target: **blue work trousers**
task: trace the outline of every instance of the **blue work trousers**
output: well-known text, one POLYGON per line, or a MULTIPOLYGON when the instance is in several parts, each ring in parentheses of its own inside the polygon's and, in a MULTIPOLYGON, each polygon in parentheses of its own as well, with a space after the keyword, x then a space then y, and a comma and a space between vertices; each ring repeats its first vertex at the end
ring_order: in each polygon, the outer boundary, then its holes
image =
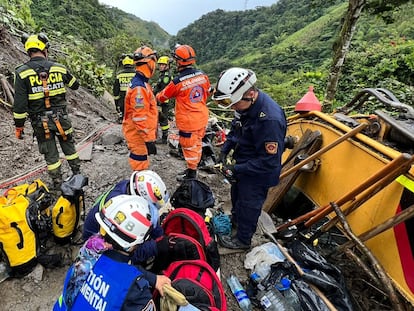
POLYGON ((251 240, 256 230, 258 219, 260 215, 263 204, 267 196, 269 186, 258 183, 252 176, 242 176, 231 186, 232 214, 232 219, 237 225, 237 237, 241 243, 251 245, 251 240))

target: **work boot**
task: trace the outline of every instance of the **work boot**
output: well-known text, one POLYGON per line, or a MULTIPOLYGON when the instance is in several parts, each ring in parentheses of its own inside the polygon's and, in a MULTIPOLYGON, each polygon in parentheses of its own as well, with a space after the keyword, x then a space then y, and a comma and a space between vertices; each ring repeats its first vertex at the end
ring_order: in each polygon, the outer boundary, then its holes
POLYGON ((162 136, 161 138, 156 140, 156 144, 167 144, 168 142, 168 131, 162 131, 162 136))
POLYGON ((195 170, 190 169, 186 169, 186 170, 177 174, 177 181, 181 181, 186 180, 196 179, 196 177, 197 171, 195 170))
POLYGON ((58 198, 61 194, 61 186, 63 181, 61 177, 52 177, 52 185, 49 189, 49 191, 54 197, 58 198))
POLYGON ((227 235, 225 236, 219 236, 218 243, 223 247, 231 249, 237 249, 246 250, 250 249, 250 245, 243 243, 240 241, 239 240, 236 236, 227 235))
POLYGON ((73 160, 68 164, 70 164, 71 172, 72 170, 72 175, 76 175, 80 174, 80 161, 77 161, 73 160))

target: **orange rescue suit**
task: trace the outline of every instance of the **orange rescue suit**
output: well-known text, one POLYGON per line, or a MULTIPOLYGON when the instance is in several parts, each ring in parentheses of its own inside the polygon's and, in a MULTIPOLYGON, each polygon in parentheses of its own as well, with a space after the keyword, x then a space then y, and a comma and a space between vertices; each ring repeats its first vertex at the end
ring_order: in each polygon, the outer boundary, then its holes
POLYGON ((148 153, 145 142, 154 141, 156 138, 156 133, 158 121, 158 114, 157 103, 148 79, 139 73, 137 73, 132 79, 127 91, 125 99, 125 110, 123 122, 123 133, 128 145, 130 151, 129 162, 132 169, 137 171, 144 170, 149 168, 149 160, 148 153))
POLYGON ((189 169, 196 170, 202 154, 202 139, 204 136, 208 121, 209 113, 206 102, 209 95, 210 83, 207 75, 200 70, 192 67, 187 67, 178 73, 180 74, 172 80, 161 92, 156 95, 159 102, 164 102, 172 98, 176 98, 175 112, 176 124, 179 130, 179 141, 182 148, 183 154, 189 169))

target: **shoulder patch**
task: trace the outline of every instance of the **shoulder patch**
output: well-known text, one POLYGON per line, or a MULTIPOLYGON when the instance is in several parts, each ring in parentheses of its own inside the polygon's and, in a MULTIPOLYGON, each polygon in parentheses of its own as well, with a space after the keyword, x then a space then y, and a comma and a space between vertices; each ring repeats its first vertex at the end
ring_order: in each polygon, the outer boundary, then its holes
POLYGON ((143 108, 144 106, 144 102, 142 94, 139 91, 135 98, 135 108, 143 108))
POLYGON ((264 112, 260 112, 259 117, 259 118, 263 118, 266 117, 266 113, 264 112))
POLYGON ((278 148, 278 143, 276 142, 265 142, 265 147, 266 153, 271 154, 277 154, 278 148))

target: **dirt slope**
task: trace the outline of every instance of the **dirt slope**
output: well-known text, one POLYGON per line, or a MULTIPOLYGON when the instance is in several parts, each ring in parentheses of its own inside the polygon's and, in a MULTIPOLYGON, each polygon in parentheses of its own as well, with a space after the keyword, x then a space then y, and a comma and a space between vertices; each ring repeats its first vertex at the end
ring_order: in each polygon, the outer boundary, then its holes
MULTIPOLYGON (((76 91, 68 90, 69 111, 73 124, 78 150, 86 149, 92 144, 92 159, 87 161, 82 161, 81 172, 89 178, 89 184, 85 189, 86 209, 90 208, 96 198, 115 183, 130 176, 131 172, 128 162, 128 152, 126 144, 122 137, 121 126, 115 122, 117 118, 113 104, 104 99, 96 99, 83 88, 76 91)), ((11 109, 0 104, 0 194, 9 187, 19 183, 29 182, 36 178, 40 178, 46 182, 50 183, 43 158, 38 152, 36 141, 32 139, 32 133, 30 123, 26 122, 24 140, 17 140, 14 135, 14 127, 11 109)), ((17 311, 50 310, 61 291, 65 274, 70 262, 70 257, 76 254, 78 248, 65 246, 56 249, 65 254, 65 266, 60 268, 44 269, 39 265, 35 272, 22 279, 8 279, 0 284, 0 311, 13 310, 17 311)), ((12 75, 15 66, 27 60, 19 39, 12 36, 3 28, 0 32, 0 73, 7 77, 12 84, 12 75)), ((184 169, 186 165, 183 161, 169 155, 169 148, 165 146, 159 146, 157 155, 151 157, 151 168, 160 174, 170 191, 174 191, 178 185, 175 179, 176 173, 184 169)), ((211 186, 216 198, 216 203, 229 207, 229 185, 218 175, 201 172, 198 177, 211 186)), ((244 273, 242 257, 231 255, 230 264, 236 270, 244 273), (235 258, 239 261, 236 265, 235 258)), ((229 296, 230 310, 235 310, 233 297, 229 296)), ((222 271, 224 277, 228 274, 227 269, 224 265, 224 256, 222 271)), ((65 173, 70 169, 65 161, 62 168, 65 173)), ((0 97, 4 98, 3 92, 0 97)))

